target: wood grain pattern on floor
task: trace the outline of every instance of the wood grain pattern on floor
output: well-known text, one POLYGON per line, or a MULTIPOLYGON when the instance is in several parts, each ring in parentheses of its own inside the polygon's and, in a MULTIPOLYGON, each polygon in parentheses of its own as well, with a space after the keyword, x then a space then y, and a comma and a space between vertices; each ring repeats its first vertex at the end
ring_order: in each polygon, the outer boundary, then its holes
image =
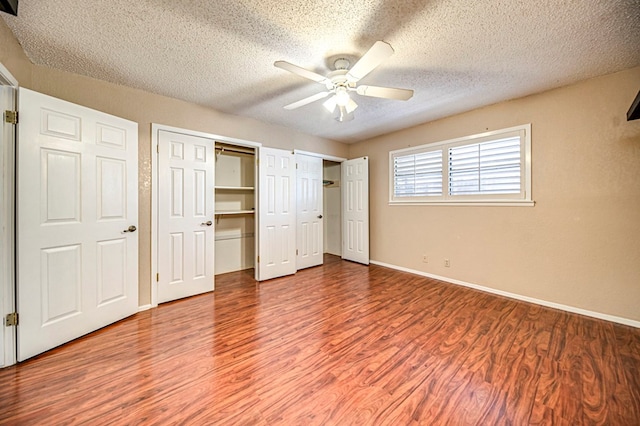
POLYGON ((299 272, 295 275, 256 284, 250 270, 216 276, 216 292, 169 303, 136 315, 15 366, 0 370, 0 424, 20 425, 108 424, 323 425, 521 425, 640 424, 640 330, 625 326, 516 301, 373 265, 369 267, 326 256, 324 265, 299 272))

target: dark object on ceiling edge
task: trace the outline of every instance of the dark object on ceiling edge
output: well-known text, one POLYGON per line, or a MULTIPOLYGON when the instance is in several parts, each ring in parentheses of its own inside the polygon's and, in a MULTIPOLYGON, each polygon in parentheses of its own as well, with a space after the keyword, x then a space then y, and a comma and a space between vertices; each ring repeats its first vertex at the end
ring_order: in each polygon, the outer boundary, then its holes
POLYGON ((13 15, 17 16, 18 4, 18 0, 0 0, 0 11, 12 14, 13 15))
POLYGON ((640 92, 638 92, 638 94, 632 104, 628 112, 627 113, 627 121, 635 120, 636 119, 640 119, 640 92))

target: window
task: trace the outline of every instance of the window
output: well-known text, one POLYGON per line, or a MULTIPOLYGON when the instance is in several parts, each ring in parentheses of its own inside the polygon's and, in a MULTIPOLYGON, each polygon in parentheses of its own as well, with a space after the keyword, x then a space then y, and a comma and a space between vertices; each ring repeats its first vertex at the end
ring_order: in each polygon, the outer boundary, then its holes
POLYGON ((390 204, 481 204, 534 205, 531 199, 530 140, 530 124, 517 127, 436 143, 409 148, 390 152, 390 204))

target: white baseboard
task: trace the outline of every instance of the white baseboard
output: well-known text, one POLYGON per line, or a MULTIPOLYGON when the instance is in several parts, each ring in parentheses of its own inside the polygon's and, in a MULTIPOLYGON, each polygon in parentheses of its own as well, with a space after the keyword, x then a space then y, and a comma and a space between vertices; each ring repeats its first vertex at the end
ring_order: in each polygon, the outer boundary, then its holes
POLYGON ((450 278, 411 269, 373 260, 369 262, 373 264, 434 279, 498 295, 539 305, 604 320, 637 328, 640 328, 640 321, 587 310, 571 306, 556 303, 521 295, 466 282, 450 278))
POLYGON ((152 308, 154 306, 151 304, 147 304, 138 307, 138 312, 140 312, 148 310, 152 308))

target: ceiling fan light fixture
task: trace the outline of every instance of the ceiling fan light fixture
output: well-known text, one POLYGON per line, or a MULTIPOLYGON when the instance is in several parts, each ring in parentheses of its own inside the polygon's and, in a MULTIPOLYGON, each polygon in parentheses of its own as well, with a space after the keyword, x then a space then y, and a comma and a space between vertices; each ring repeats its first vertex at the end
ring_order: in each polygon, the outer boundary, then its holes
POLYGON ((346 87, 340 87, 336 88, 336 96, 335 94, 337 106, 338 105, 344 107, 346 107, 351 99, 347 91, 346 87))

